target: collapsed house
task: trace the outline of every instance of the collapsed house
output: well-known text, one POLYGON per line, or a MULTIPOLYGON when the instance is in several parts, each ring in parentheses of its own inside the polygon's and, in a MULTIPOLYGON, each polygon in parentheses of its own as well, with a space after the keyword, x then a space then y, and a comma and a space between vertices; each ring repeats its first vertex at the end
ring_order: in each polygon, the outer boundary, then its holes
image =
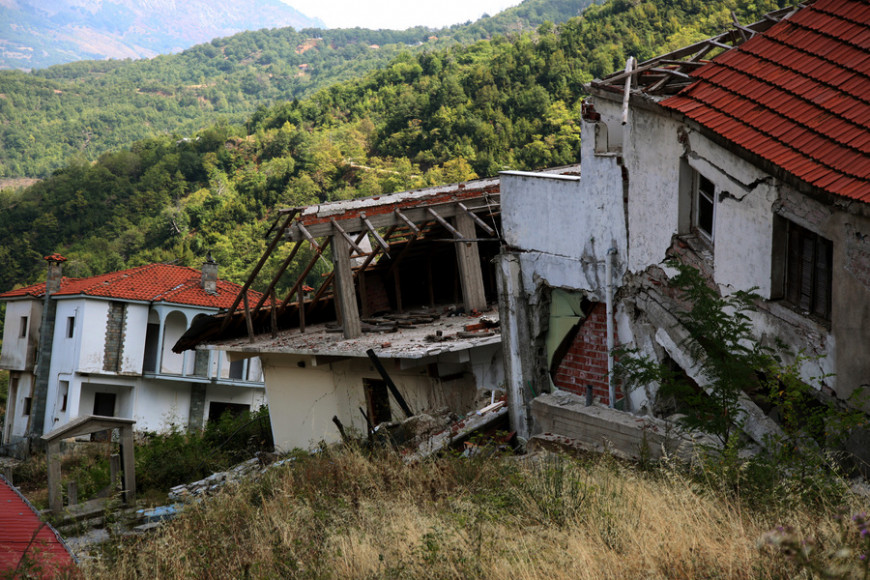
MULTIPOLYGON (((684 341, 686 334, 674 314, 681 306, 666 290, 673 271, 662 263, 671 256, 698 268, 722 294, 753 290, 763 297, 751 317, 755 336, 765 345, 785 344, 791 353, 802 353, 800 376, 826 397, 841 399, 870 386, 870 99, 870 5, 854 0, 818 0, 806 7, 772 13, 762 21, 639 64, 630 59, 624 71, 591 83, 583 109, 582 177, 513 172, 501 174, 502 218, 506 247, 498 258, 503 346, 513 426, 522 436, 539 429, 528 411, 530 401, 541 392, 560 389, 640 412, 658 411, 654 386, 622 394, 613 380, 613 346, 625 345, 682 370, 702 388, 706 386, 684 341)), ((774 426, 760 408, 747 398, 742 403, 749 435, 759 440, 774 426)))
MULTIPOLYGON (((62 276, 63 257, 56 254, 46 257, 48 273, 46 282, 4 292, 0 297, 6 304, 4 331, 0 368, 10 371, 9 394, 2 440, 8 452, 26 455, 29 442, 80 417, 93 415, 134 419, 139 430, 163 430, 172 424, 193 429, 202 428, 209 418, 218 418, 223 412, 257 408, 265 402, 262 374, 257 359, 232 363, 219 353, 172 353, 171 346, 198 319, 229 307, 240 292, 241 286, 218 278, 218 265, 212 259, 205 262, 201 271, 169 264, 155 264, 84 278, 70 278, 62 276)), ((251 300, 259 299, 261 294, 250 291, 251 300)))
POLYGON ((273 240, 244 287, 255 283, 263 266, 270 260, 280 262, 265 290, 273 300, 245 306, 244 311, 212 317, 202 326, 191 329, 175 346, 176 351, 193 348, 226 351, 233 361, 256 355, 262 360, 275 445, 284 450, 340 441, 343 432, 364 435, 380 424, 422 414, 461 417, 492 402, 504 383, 497 307, 497 291, 492 260, 500 253, 500 224, 499 179, 484 179, 453 185, 285 210, 272 228, 273 240), (307 264, 293 283, 281 280, 296 257, 306 255, 307 264), (319 281, 309 276, 328 250, 331 260, 319 281), (289 286, 283 297, 274 295, 280 285, 289 286))

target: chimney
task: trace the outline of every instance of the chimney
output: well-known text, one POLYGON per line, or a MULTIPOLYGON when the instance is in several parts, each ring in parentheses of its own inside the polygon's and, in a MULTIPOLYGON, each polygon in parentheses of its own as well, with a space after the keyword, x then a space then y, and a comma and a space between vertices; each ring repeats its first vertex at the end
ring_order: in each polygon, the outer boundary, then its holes
POLYGON ((218 265, 209 252, 206 260, 203 264, 202 268, 201 287, 209 294, 217 294, 218 265))
POLYGON ((46 281, 46 295, 50 295, 55 293, 60 290, 62 275, 62 263, 66 261, 66 258, 59 254, 56 253, 43 258, 48 262, 48 271, 46 281))

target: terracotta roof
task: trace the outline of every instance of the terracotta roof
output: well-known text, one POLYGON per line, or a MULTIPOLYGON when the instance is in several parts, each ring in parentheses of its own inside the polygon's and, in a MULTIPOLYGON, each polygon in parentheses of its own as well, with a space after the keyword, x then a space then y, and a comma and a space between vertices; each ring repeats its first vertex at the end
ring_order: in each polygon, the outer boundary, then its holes
POLYGON ((695 70, 691 75, 695 81, 680 93, 660 102, 663 107, 678 111, 719 135, 783 169, 806 183, 829 193, 870 203, 870 4, 865 0, 818 0, 812 4, 695 70))
MULTIPOLYGON (((75 560, 55 530, 49 524, 42 522, 30 503, 0 475, 0 575, 18 569, 22 576, 50 578, 62 576, 61 570, 75 566, 75 560), (21 561, 26 555, 30 557, 35 569, 25 567, 21 561)), ((11 577, 18 577, 14 572, 11 577)))
MULTIPOLYGON (((54 296, 89 296, 122 300, 131 300, 149 302, 163 302, 217 308, 229 308, 241 289, 241 285, 218 279, 216 294, 209 294, 201 286, 201 271, 191 268, 165 264, 150 264, 136 268, 85 278, 62 278, 60 289, 54 296)), ((0 294, 0 299, 24 297, 42 297, 45 291, 45 282, 0 294)), ((261 293, 249 290, 249 300, 256 301, 261 297, 261 293)))

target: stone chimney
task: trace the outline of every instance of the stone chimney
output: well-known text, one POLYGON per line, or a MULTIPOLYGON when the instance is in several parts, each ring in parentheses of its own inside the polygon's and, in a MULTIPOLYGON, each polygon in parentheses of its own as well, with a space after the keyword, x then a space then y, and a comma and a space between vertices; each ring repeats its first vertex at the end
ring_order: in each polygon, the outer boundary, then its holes
POLYGON ((203 264, 202 269, 201 286, 209 294, 217 294, 218 265, 209 252, 206 260, 203 264))
POLYGON ((49 295, 56 293, 60 289, 62 277, 62 263, 66 261, 66 258, 59 254, 53 254, 43 258, 48 262, 48 271, 46 281, 46 294, 49 295))

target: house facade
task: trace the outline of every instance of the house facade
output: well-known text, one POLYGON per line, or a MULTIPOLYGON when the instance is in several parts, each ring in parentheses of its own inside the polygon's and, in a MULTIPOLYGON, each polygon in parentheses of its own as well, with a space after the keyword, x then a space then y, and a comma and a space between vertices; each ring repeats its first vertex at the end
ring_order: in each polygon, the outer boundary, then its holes
MULTIPOLYGON (((154 264, 88 278, 74 279, 62 277, 63 256, 48 256, 49 272, 46 282, 0 294, 6 309, 0 368, 10 371, 9 395, 3 433, 3 444, 14 446, 52 430, 79 416, 98 415, 135 419, 137 430, 161 430, 173 425, 200 429, 208 419, 224 412, 258 408, 266 400, 261 369, 257 358, 234 364, 219 353, 172 353, 171 346, 195 320, 231 306, 241 287, 217 278, 217 263, 207 261, 202 271, 168 264, 154 264)), ((251 292, 252 300, 261 296, 251 292)))
MULTIPOLYGON (((638 65, 629 61, 625 71, 591 83, 583 114, 582 179, 513 172, 502 174, 502 209, 506 249, 499 258, 502 309, 525 314, 502 318, 505 361, 515 424, 520 433, 534 431, 533 421, 525 411, 534 393, 556 388, 595 396, 604 404, 618 403, 634 411, 662 412, 654 386, 624 395, 612 379, 612 347, 624 345, 683 371, 703 389, 706 384, 685 344, 686 333, 674 315, 682 306, 666 289, 673 272, 664 262, 674 257, 699 269, 723 296, 743 289, 762 296, 751 319, 756 339, 784 354, 786 362, 798 360, 802 378, 824 398, 844 400, 870 388, 870 104, 865 95, 870 82, 870 14, 865 3, 849 0, 818 0, 799 10, 777 12, 763 21, 638 65)), ((758 440, 776 428, 764 410, 747 397, 742 402, 750 435, 758 440)))

